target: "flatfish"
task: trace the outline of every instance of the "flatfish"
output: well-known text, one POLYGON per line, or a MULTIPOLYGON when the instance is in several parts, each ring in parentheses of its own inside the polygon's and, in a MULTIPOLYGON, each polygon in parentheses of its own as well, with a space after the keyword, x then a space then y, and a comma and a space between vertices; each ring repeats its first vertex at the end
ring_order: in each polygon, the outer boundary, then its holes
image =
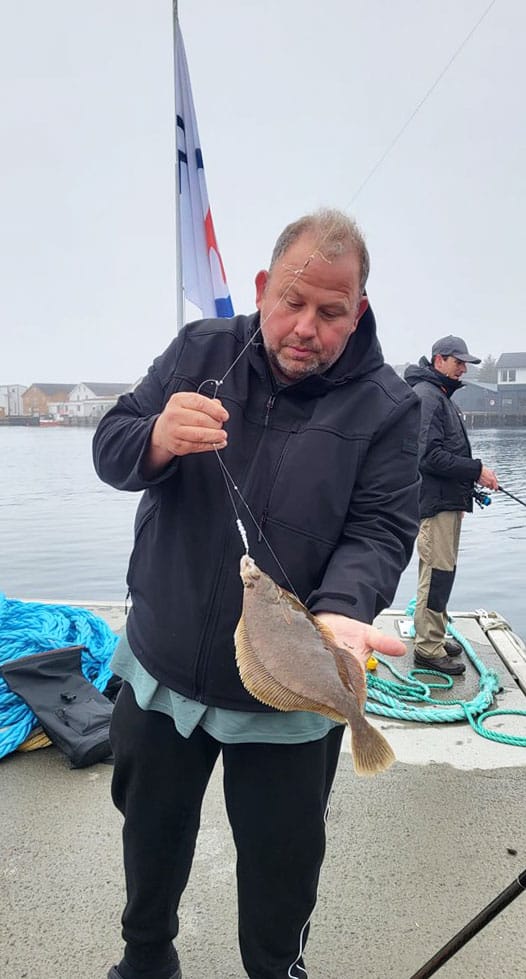
POLYGON ((383 735, 367 721, 364 715, 366 696, 366 676, 364 666, 352 653, 339 647, 330 629, 318 621, 294 595, 283 589, 257 567, 252 558, 244 554, 239 568, 244 587, 242 614, 235 633, 236 660, 243 685, 258 701, 282 711, 305 710, 320 713, 342 724, 348 723, 351 731, 353 765, 357 774, 370 775, 386 770, 395 760, 394 753, 383 735))

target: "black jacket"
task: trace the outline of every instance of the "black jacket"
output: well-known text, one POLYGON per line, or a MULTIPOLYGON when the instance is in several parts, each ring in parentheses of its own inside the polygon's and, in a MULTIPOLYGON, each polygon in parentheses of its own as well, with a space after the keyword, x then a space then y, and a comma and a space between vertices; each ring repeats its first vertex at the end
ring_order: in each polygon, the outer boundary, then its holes
MULTIPOLYGON (((236 491, 231 488, 256 563, 286 588, 291 584, 312 611, 335 611, 368 623, 392 601, 401 573, 409 561, 418 527, 418 455, 419 403, 409 388, 383 361, 372 312, 367 311, 338 361, 323 375, 314 375, 286 387, 276 386, 261 342, 253 342, 225 378, 218 395, 229 413, 227 447, 220 456, 280 564, 275 560, 236 491)), ((198 321, 184 328, 133 393, 125 394, 100 422, 94 437, 94 460, 99 477, 119 489, 145 491, 138 509, 128 579, 133 603, 127 621, 128 639, 136 657, 156 679, 184 695, 210 705, 243 710, 268 710, 244 691, 235 664, 233 638, 243 600, 239 564, 243 549, 224 478, 214 452, 175 458, 157 478, 148 481, 140 470, 155 420, 174 391, 195 391, 206 379, 221 380, 259 325, 259 314, 228 319, 198 321)))
POLYGON ((434 369, 426 357, 422 357, 417 365, 410 365, 405 372, 405 379, 411 385, 422 401, 422 411, 420 435, 420 469, 422 476, 420 495, 420 519, 431 517, 442 511, 461 511, 471 512, 473 508, 472 489, 480 474, 482 464, 480 460, 472 458, 470 443, 460 412, 451 400, 451 396, 462 386, 461 382, 450 379, 434 369))

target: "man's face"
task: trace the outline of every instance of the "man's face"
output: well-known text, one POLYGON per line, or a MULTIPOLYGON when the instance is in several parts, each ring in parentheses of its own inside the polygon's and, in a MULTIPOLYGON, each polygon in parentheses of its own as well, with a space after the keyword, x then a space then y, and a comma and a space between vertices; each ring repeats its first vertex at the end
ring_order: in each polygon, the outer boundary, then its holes
POLYGON ((449 378, 459 381, 467 369, 465 362, 451 355, 444 357, 441 355, 437 355, 434 362, 435 369, 449 378))
POLYGON ((282 382, 291 383, 311 374, 323 373, 339 358, 368 304, 367 298, 361 295, 359 286, 360 272, 359 258, 354 250, 328 261, 317 253, 300 275, 294 274, 316 250, 317 240, 313 234, 307 232, 297 240, 275 264, 271 272, 260 271, 256 277, 256 304, 261 313, 262 333, 265 348, 275 375, 282 382))

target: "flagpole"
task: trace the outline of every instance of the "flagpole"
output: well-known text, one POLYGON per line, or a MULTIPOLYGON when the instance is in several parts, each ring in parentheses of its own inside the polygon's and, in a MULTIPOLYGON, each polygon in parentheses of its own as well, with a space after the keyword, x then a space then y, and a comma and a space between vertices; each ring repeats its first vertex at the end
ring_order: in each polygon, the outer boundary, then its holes
POLYGON ((180 204, 180 179, 178 133, 178 109, 176 96, 177 86, 175 82, 175 76, 177 69, 176 58, 178 23, 178 0, 173 0, 173 38, 174 60, 174 96, 175 118, 176 125, 175 130, 175 199, 176 265, 176 333, 184 326, 184 307, 182 265, 182 246, 180 204))
POLYGON ((205 318, 228 317, 234 315, 225 273, 218 247, 208 199, 198 128, 181 28, 178 19, 178 0, 172 0, 174 45, 174 74, 177 160, 175 169, 177 262, 176 269, 177 293, 177 330, 184 325, 186 303, 190 303, 198 307, 205 318))

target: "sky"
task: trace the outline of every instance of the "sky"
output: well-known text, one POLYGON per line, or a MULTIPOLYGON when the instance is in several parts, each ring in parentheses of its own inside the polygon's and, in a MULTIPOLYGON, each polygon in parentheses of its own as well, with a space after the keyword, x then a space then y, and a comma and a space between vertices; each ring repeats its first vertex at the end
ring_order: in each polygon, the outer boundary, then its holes
MULTIPOLYGON (((319 206, 335 206, 357 217, 372 256, 368 290, 386 360, 394 364, 418 360, 440 335, 456 333, 481 357, 526 350, 523 261, 526 253, 525 3, 520 0, 435 0, 187 0, 179 0, 179 17, 189 65, 214 224, 236 313, 254 311, 254 275, 267 266, 275 239, 286 223, 319 206), (489 11, 437 83, 459 47, 489 6, 489 11)), ((92 381, 135 382, 176 332, 173 47, 171 0, 18 0, 0 7, 0 384, 92 381)))

